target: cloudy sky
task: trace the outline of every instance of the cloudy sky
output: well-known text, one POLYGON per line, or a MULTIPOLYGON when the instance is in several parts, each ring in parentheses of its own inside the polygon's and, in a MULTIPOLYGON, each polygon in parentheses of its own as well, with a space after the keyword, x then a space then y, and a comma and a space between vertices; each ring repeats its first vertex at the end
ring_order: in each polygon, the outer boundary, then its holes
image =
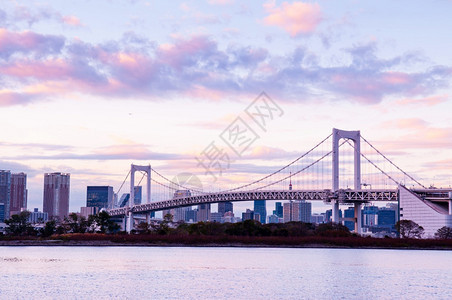
POLYGON ((280 112, 222 175, 232 186, 237 178, 255 178, 289 162, 331 133, 333 127, 349 130, 361 130, 362 135, 426 185, 449 186, 452 180, 452 115, 451 90, 452 66, 450 37, 452 2, 447 0, 425 1, 258 1, 216 0, 196 1, 102 0, 58 1, 5 1, 0 2, 0 168, 28 174, 29 208, 42 207, 43 172, 71 172, 71 211, 78 211, 85 203, 86 185, 111 185, 117 190, 132 164, 149 164, 170 178, 184 171, 201 175, 204 187, 214 186, 196 159, 213 142, 221 143, 221 135, 263 91, 279 106, 280 112))

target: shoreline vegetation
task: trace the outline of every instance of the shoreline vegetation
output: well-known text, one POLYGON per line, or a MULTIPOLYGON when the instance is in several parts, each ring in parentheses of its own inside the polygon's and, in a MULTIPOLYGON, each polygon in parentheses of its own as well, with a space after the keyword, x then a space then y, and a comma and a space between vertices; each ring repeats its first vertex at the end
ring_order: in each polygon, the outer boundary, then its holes
POLYGON ((443 240, 435 239, 413 239, 358 237, 360 236, 338 237, 315 236, 295 237, 255 236, 215 236, 193 235, 166 235, 144 234, 124 234, 73 233, 69 234, 54 235, 48 238, 36 237, 9 237, 7 236, 0 238, 0 246, 142 246, 153 247, 158 246, 181 247, 272 247, 295 248, 346 248, 379 249, 448 250, 452 250, 452 240, 447 239, 443 240))
POLYGON ((44 227, 36 230, 28 221, 29 212, 22 212, 5 221, 8 226, 6 230, 6 235, 0 235, 0 246, 171 246, 216 247, 272 247, 325 248, 370 248, 393 249, 433 249, 452 250, 452 228, 446 227, 439 229, 434 239, 422 239, 423 228, 411 220, 404 220, 397 222, 396 226, 401 238, 394 238, 387 236, 383 238, 365 237, 351 233, 347 227, 339 223, 325 223, 319 224, 295 222, 262 224, 254 220, 247 220, 235 223, 201 222, 189 224, 182 222, 173 222, 172 215, 168 214, 161 220, 149 223, 143 222, 137 224, 130 234, 120 230, 119 225, 114 222, 106 212, 101 212, 86 219, 75 214, 71 214, 62 221, 53 220, 46 222, 44 227))

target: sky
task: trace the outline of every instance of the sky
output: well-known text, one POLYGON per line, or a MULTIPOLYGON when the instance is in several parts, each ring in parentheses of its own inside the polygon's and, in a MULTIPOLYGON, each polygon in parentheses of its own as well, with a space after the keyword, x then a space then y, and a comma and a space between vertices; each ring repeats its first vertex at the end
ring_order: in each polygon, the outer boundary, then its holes
MULTIPOLYGON (((331 133, 332 128, 361 131, 362 135, 401 167, 427 186, 448 187, 452 181, 452 113, 451 90, 452 68, 450 35, 452 0, 422 1, 249 1, 223 0, 190 1, 92 0, 68 1, 17 1, 3 0, 0 5, 0 168, 28 174, 28 208, 42 208, 43 174, 50 172, 71 173, 70 211, 79 211, 86 203, 86 185, 111 185, 117 191, 132 164, 149 165, 170 178, 186 171, 200 176, 203 186, 213 188, 215 184, 196 159, 214 142, 220 144, 225 129, 241 121, 252 126, 245 110, 264 92, 278 109, 273 119, 258 134, 221 175, 229 187, 266 174, 296 158, 331 133)), ((243 210, 247 204, 238 204, 243 210)))

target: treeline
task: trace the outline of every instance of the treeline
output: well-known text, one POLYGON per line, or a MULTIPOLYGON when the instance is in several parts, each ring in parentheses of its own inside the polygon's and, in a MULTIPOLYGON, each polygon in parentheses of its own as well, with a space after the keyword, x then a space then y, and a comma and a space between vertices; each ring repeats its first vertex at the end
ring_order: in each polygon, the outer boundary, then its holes
POLYGON ((10 219, 5 220, 5 224, 8 225, 5 230, 6 234, 12 236, 34 236, 49 237, 55 234, 80 233, 114 233, 120 231, 120 226, 112 221, 108 213, 104 211, 101 212, 96 215, 92 215, 87 218, 74 213, 72 213, 67 217, 62 220, 55 219, 47 221, 42 228, 36 229, 29 221, 30 211, 24 211, 16 215, 12 215, 10 219))
POLYGON ((175 226, 169 226, 173 223, 165 216, 164 220, 158 224, 154 224, 140 223, 132 233, 141 234, 175 235, 180 236, 186 235, 195 236, 238 236, 261 237, 268 237, 272 236, 279 237, 293 237, 316 236, 345 237, 351 236, 349 229, 341 224, 332 223, 320 224, 316 225, 311 223, 296 222, 264 224, 254 220, 246 220, 242 222, 234 223, 200 222, 191 224, 183 223, 179 223, 175 226))

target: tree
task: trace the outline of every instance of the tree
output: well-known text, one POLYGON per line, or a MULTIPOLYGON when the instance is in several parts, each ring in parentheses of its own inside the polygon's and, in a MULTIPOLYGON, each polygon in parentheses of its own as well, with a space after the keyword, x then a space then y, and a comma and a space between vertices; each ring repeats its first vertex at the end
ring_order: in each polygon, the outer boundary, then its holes
POLYGON ((315 231, 315 235, 334 237, 346 237, 351 235, 350 230, 345 226, 339 223, 336 223, 331 222, 327 223, 319 224, 315 231))
POLYGON ((109 233, 119 231, 120 227, 120 226, 110 219, 110 215, 106 211, 102 211, 95 215, 94 218, 94 222, 95 222, 97 226, 98 232, 103 233, 109 233))
POLYGON ((72 213, 67 217, 65 217, 64 222, 67 228, 69 229, 66 231, 73 233, 85 233, 87 230, 88 226, 88 222, 85 217, 77 215, 76 213, 72 213))
POLYGON ((451 227, 443 226, 442 228, 438 229, 436 233, 435 234, 435 238, 440 239, 452 239, 452 229, 451 227))
POLYGON ((9 234, 17 236, 32 235, 36 235, 36 231, 28 220, 30 213, 29 211, 24 211, 17 214, 12 215, 10 219, 5 220, 5 222, 8 226, 5 231, 9 234))
POLYGON ((401 238, 422 238, 422 236, 424 232, 424 228, 415 222, 411 220, 401 220, 396 223, 396 228, 399 233, 401 238))
POLYGON ((46 222, 45 226, 40 231, 42 236, 44 237, 48 237, 52 235, 56 232, 56 222, 55 220, 51 220, 47 222, 46 222))
POLYGON ((150 234, 152 230, 152 228, 150 224, 146 222, 140 222, 137 226, 137 232, 141 234, 150 234))

